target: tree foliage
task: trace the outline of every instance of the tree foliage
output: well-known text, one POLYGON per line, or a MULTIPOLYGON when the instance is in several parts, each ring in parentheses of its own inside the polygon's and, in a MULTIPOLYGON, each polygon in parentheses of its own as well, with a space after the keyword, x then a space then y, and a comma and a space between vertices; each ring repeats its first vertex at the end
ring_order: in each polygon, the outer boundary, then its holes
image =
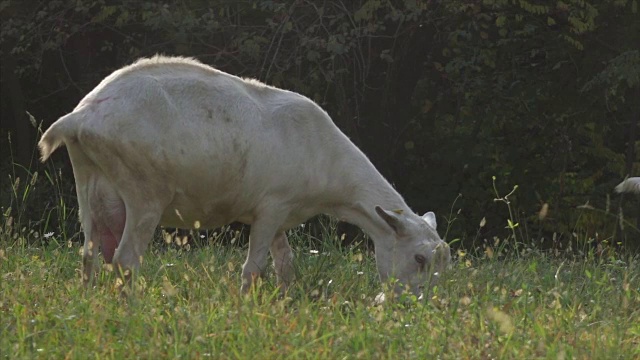
MULTIPOLYGON (((591 239, 627 242, 640 236, 629 220, 637 215, 637 199, 627 199, 623 222, 617 214, 620 202, 610 196, 612 187, 628 174, 640 174, 637 133, 640 89, 638 0, 571 0, 561 1, 489 0, 419 1, 415 0, 293 1, 172 1, 79 0, 75 1, 0 1, 2 77, 3 95, 2 106, 3 130, 18 134, 26 132, 20 113, 27 110, 48 124, 69 110, 108 73, 138 57, 161 53, 193 56, 220 69, 305 94, 326 108, 338 126, 360 146, 417 210, 437 210, 450 238, 460 238, 467 243, 503 235, 526 239, 554 238, 572 239, 575 234, 591 239), (515 184, 519 188, 510 198, 515 211, 510 214, 496 192, 508 193, 515 184), (504 228, 519 224, 518 233, 504 228), (549 216, 539 215, 545 205, 549 216)), ((24 136, 22 153, 33 148, 34 135, 24 136)))

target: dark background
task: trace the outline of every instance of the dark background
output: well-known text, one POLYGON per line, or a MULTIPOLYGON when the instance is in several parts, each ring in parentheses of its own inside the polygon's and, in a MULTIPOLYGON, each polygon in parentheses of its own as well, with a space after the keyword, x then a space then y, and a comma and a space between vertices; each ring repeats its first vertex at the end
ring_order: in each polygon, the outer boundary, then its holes
MULTIPOLYGON (((1 118, 2 210, 6 221, 13 211, 6 206, 13 183, 21 171, 39 169, 34 148, 38 134, 27 112, 44 128, 69 111, 107 74, 143 56, 162 54, 192 56, 219 69, 307 95, 326 109, 340 128, 362 149, 418 213, 437 211, 440 233, 468 247, 497 237, 553 246, 579 241, 637 247, 640 242, 637 220, 640 215, 638 197, 613 195, 612 188, 628 175, 640 175, 638 121, 640 117, 640 18, 637 1, 409 1, 220 1, 133 1, 80 0, 74 1, 0 1, 1 118), (493 200, 509 193, 515 185, 519 186, 506 202, 493 200), (507 218, 519 225, 512 230, 507 228, 507 218), (538 216, 544 204, 549 206, 545 217, 538 216)), ((56 201, 41 193, 26 217, 38 220, 45 205, 56 201)), ((63 150, 53 157, 64 173, 70 174, 69 159, 63 150)), ((75 206, 73 183, 61 187, 75 206)))

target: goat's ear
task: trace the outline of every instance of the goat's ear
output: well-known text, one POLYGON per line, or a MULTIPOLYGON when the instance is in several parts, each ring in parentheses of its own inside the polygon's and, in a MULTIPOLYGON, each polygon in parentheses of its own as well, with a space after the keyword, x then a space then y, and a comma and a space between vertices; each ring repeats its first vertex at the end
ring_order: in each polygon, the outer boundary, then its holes
POLYGON ((391 211, 385 210, 379 206, 376 206, 375 209, 376 213, 399 235, 405 228, 403 220, 400 216, 401 212, 391 211))
POLYGON ((432 212, 426 212, 422 217, 427 223, 429 225, 434 229, 436 229, 437 225, 436 218, 435 214, 432 212))

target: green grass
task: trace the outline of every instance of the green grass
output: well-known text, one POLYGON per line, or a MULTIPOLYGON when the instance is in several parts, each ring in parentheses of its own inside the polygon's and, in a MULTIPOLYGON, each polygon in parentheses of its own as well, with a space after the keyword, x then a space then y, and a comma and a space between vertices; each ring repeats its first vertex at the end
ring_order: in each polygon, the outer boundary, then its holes
MULTIPOLYGON (((508 195, 495 197, 509 207, 509 231, 478 259, 458 251, 451 268, 426 300, 407 295, 380 305, 373 300, 383 287, 378 281, 372 254, 362 246, 343 247, 334 224, 319 223, 325 228, 323 242, 313 238, 308 229, 296 228, 289 238, 296 252, 297 279, 284 298, 280 296, 271 272, 248 297, 240 294, 240 272, 247 250, 231 244, 238 235, 226 229, 207 238, 208 246, 153 244, 135 281, 135 292, 126 298, 120 296, 113 271, 100 271, 94 288, 86 289, 81 285, 79 229, 72 180, 50 164, 41 174, 9 166, 9 181, 0 185, 2 220, 0 227, 0 359, 127 359, 131 358, 236 359, 426 359, 640 359, 640 258, 620 255, 603 240, 595 244, 585 236, 581 242, 583 249, 547 252, 527 249, 534 241, 524 236, 511 210, 508 195)), ((456 220, 452 209, 447 226, 456 220)))
POLYGON ((197 249, 174 248, 149 251, 136 282, 136 292, 127 298, 119 297, 113 272, 101 271, 94 289, 84 290, 79 276, 80 246, 76 243, 38 247, 23 245, 19 239, 0 241, 0 357, 13 359, 52 358, 86 359, 157 358, 183 358, 280 359, 284 358, 339 359, 413 358, 420 359, 522 359, 527 358, 560 359, 636 359, 640 357, 640 262, 636 259, 601 259, 593 256, 583 260, 568 260, 533 251, 514 258, 470 259, 466 256, 459 258, 427 300, 418 300, 411 296, 381 305, 374 304, 374 297, 381 290, 372 256, 356 248, 340 248, 328 239, 324 248, 310 249, 303 233, 298 232, 291 237, 297 251, 298 279, 285 298, 278 296, 272 273, 248 296, 240 295, 240 270, 246 253, 237 247, 214 245, 197 249))

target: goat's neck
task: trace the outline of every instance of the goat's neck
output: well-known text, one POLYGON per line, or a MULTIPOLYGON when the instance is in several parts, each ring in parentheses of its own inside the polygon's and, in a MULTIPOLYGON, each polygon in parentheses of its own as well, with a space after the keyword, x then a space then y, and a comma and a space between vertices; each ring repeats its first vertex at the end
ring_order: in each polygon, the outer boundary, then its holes
POLYGON ((372 239, 376 247, 382 246, 387 247, 393 246, 388 240, 392 238, 392 229, 376 212, 374 207, 379 206, 386 210, 399 211, 408 214, 412 213, 400 194, 371 166, 372 170, 369 176, 363 176, 355 180, 355 184, 357 184, 349 194, 345 194, 344 201, 332 211, 329 212, 340 219, 358 226, 372 239))

